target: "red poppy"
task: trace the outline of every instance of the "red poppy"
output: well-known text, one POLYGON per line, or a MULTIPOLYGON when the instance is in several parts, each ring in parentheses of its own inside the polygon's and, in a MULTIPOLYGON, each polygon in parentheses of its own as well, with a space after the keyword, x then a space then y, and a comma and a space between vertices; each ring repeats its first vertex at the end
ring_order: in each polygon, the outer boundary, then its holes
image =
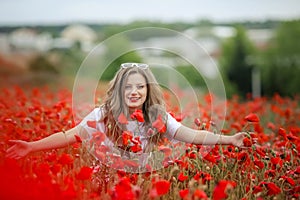
POLYGON ((184 190, 180 190, 179 193, 180 197, 183 198, 187 197, 187 196, 189 193, 189 189, 182 189, 184 190))
POLYGON ((193 196, 198 198, 201 199, 207 199, 208 198, 206 193, 203 191, 199 189, 196 189, 194 192, 193 196))
POLYGON ((142 110, 137 109, 137 110, 134 111, 134 113, 132 113, 130 117, 132 118, 130 119, 135 119, 139 122, 144 122, 144 118, 142 110))
POLYGON ((263 186, 264 184, 268 190, 267 195, 276 195, 280 193, 281 193, 281 189, 275 184, 272 182, 262 182, 263 186))
POLYGON ((217 184, 215 188, 214 187, 213 196, 213 200, 221 200, 227 197, 226 191, 228 191, 226 190, 232 188, 236 186, 236 183, 233 181, 224 180, 220 180, 217 184))
POLYGON ((169 192, 170 186, 171 185, 169 181, 165 180, 157 180, 159 181, 155 181, 152 189, 150 193, 150 195, 153 199, 154 198, 167 194, 169 192))
POLYGON ((97 131, 92 134, 92 138, 91 142, 95 143, 95 144, 99 145, 105 140, 106 136, 105 134, 99 131, 97 131))
POLYGON ((123 113, 121 113, 118 118, 118 122, 122 124, 128 124, 128 121, 126 117, 123 113))
POLYGON ((123 145, 127 146, 127 144, 128 146, 130 142, 133 137, 133 134, 129 131, 123 131, 122 136, 123 145))
POLYGON ((178 179, 181 183, 182 182, 188 179, 188 176, 184 175, 183 172, 181 172, 178 177, 178 179))
POLYGON ((279 128, 278 133, 280 135, 285 139, 283 140, 288 140, 286 130, 283 128, 279 128))
POLYGON ((73 159, 69 154, 63 153, 59 159, 59 163, 63 165, 69 165, 73 163, 73 159))
POLYGON ((85 166, 83 166, 77 174, 76 177, 78 180, 89 180, 91 177, 93 170, 92 168, 85 166))
POLYGON ((158 150, 164 153, 166 157, 170 156, 172 153, 172 149, 169 147, 162 145, 161 144, 158 148, 158 150))
POLYGON ((132 148, 130 148, 132 152, 136 153, 142 150, 141 145, 139 144, 133 144, 135 145, 130 147, 132 148))
POLYGON ((76 140, 76 142, 81 143, 82 143, 82 142, 81 138, 77 135, 75 134, 74 136, 76 140))
POLYGON ((131 181, 130 183, 130 178, 126 177, 122 177, 119 182, 115 187, 115 189, 116 190, 112 191, 111 195, 113 198, 111 199, 136 199, 136 197, 132 188, 131 181))
POLYGON ((157 118, 152 124, 153 127, 156 128, 159 133, 163 133, 166 132, 166 127, 162 119, 162 117, 160 114, 157 118))
POLYGON ((295 181, 291 178, 287 176, 281 176, 281 178, 282 178, 291 185, 294 186, 295 185, 295 181))
POLYGON ((215 164, 217 161, 216 157, 213 155, 209 153, 208 154, 204 156, 204 159, 210 162, 215 164))
POLYGON ((262 191, 263 189, 259 184, 258 186, 254 186, 253 188, 253 192, 251 193, 256 194, 262 191))
POLYGON ((264 162, 263 162, 260 160, 256 159, 254 162, 254 163, 258 168, 263 169, 265 167, 264 162))
POLYGON ((250 138, 246 137, 243 139, 243 143, 245 147, 251 147, 252 146, 252 142, 250 138))
POLYGON ((96 129, 96 121, 87 121, 87 125, 92 128, 96 129))
POLYGON ((259 122, 260 121, 258 116, 256 114, 252 113, 251 113, 244 118, 244 119, 249 122, 259 122))

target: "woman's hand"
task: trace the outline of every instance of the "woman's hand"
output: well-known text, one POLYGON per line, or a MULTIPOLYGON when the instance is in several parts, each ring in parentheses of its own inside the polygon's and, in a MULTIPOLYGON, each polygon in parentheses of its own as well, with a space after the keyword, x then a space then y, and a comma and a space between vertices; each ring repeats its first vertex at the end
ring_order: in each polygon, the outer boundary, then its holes
POLYGON ((247 147, 244 144, 244 140, 247 136, 247 133, 245 132, 238 132, 240 133, 236 133, 236 134, 231 136, 231 144, 237 147, 247 147))
POLYGON ((7 151, 7 153, 6 157, 15 159, 19 159, 25 156, 32 151, 32 149, 30 143, 25 141, 19 140, 10 140, 9 142, 13 143, 14 145, 10 147, 7 151))

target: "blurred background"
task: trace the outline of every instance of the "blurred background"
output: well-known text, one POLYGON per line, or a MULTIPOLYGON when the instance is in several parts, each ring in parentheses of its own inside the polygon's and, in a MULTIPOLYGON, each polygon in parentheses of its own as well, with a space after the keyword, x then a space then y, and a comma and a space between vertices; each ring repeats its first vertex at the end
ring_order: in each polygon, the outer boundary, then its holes
MULTIPOLYGON (((6 87, 17 85, 24 87, 35 87, 47 85, 51 87, 63 87, 72 88, 75 75, 81 64, 90 51, 103 41, 115 34, 136 28, 147 27, 159 27, 171 29, 182 33, 192 38, 205 48, 208 54, 217 65, 222 75, 228 97, 236 94, 246 97, 272 96, 277 93, 283 96, 292 96, 300 94, 300 2, 296 0, 257 0, 247 1, 231 0, 222 2, 215 0, 208 1, 198 0, 181 1, 177 0, 129 1, 125 4, 115 0, 106 1, 88 0, 84 1, 76 0, 70 1, 46 0, 42 1, 34 0, 0 0, 0 87, 6 87)), ((137 52, 133 51, 116 59, 105 72, 101 81, 106 81, 112 78, 120 63, 129 61, 150 63, 161 62, 174 68, 188 78, 191 84, 196 87, 205 88, 205 83, 202 78, 189 63, 168 52, 149 51, 145 52, 137 52)), ((159 35, 149 32, 149 34, 139 35, 133 34, 99 50, 104 59, 108 59, 113 52, 120 47, 159 44, 168 49, 176 48, 181 41, 171 35, 163 34, 159 35)), ((199 55, 202 59, 204 66, 209 69, 211 63, 206 55, 199 55)), ((185 49, 184 54, 189 54, 194 49, 185 49)))

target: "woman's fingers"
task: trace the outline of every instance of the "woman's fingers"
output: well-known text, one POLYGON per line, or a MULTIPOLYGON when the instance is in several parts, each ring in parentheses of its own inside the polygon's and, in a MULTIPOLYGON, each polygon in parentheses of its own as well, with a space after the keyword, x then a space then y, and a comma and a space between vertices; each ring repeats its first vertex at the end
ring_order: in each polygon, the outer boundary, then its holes
POLYGON ((15 159, 19 159, 24 156, 21 155, 22 151, 21 153, 22 150, 21 150, 23 143, 23 141, 19 140, 9 140, 9 142, 14 144, 14 145, 7 149, 6 153, 6 157, 15 159))

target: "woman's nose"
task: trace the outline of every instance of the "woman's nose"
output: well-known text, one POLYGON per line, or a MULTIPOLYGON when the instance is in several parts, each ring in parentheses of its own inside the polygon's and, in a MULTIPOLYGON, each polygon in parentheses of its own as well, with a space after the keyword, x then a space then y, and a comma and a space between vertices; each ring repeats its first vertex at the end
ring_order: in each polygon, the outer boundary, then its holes
POLYGON ((137 88, 135 87, 133 87, 131 91, 132 96, 133 95, 136 95, 137 93, 137 88))

